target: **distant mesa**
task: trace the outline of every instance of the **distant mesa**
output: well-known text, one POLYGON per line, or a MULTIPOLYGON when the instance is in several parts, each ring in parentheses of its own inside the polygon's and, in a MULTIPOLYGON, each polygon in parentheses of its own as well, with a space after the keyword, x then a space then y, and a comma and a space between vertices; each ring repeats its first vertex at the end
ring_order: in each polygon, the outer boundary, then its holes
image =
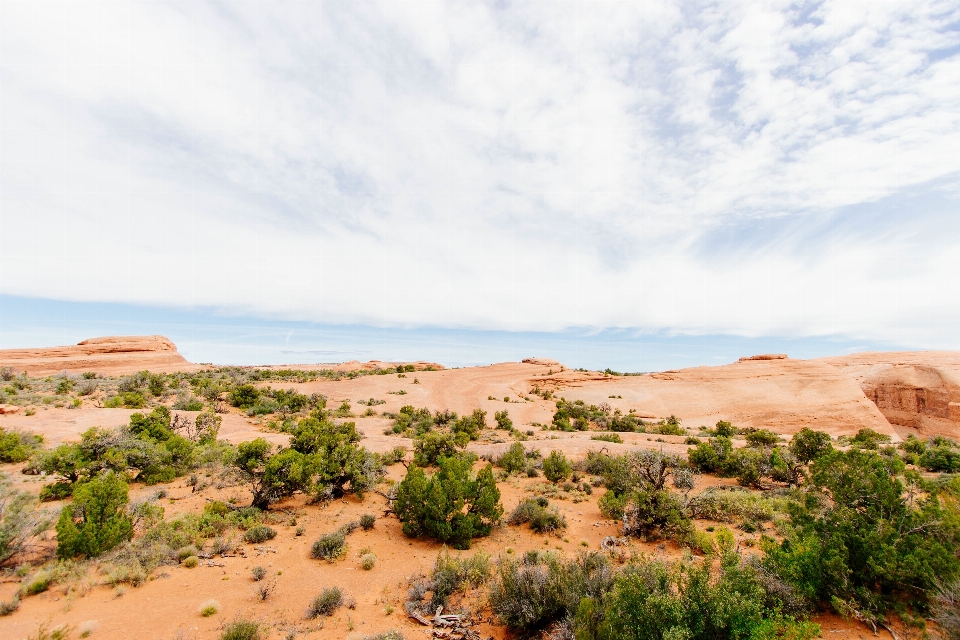
POLYGON ((141 370, 164 371, 184 370, 195 367, 179 354, 175 344, 163 335, 146 336, 121 336, 101 337, 85 340, 76 345, 40 348, 0 350, 0 367, 10 367, 19 373, 25 371, 30 375, 47 375, 65 371, 91 371, 115 374, 129 373, 141 370))
POLYGON ((535 357, 533 358, 526 358, 522 360, 522 363, 538 365, 545 366, 562 366, 559 362, 555 360, 547 358, 539 358, 535 357))
POLYGON ((774 360, 779 360, 788 358, 787 354, 760 354, 756 355, 738 358, 740 362, 751 361, 774 360))

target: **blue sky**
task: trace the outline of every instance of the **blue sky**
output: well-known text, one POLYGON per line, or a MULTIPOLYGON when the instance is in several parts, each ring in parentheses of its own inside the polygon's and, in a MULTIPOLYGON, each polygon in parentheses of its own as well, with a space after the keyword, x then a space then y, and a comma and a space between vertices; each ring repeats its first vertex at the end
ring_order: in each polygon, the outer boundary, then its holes
POLYGON ((311 352, 375 358, 420 357, 455 363, 496 361, 542 351, 576 365, 642 370, 712 362, 754 351, 790 350, 811 356, 867 348, 958 348, 960 237, 960 11, 955 2, 406 2, 402 1, 42 2, 3 0, 0 14, 0 347, 68 342, 107 332, 166 333, 199 360, 257 362, 311 352))

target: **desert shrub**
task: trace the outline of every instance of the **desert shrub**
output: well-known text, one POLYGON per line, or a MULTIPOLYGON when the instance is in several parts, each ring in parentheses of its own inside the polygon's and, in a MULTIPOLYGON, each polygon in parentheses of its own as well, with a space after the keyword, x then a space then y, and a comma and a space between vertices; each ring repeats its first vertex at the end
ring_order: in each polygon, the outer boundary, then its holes
POLYGON ((276 530, 266 525, 257 525, 245 531, 244 540, 249 543, 259 544, 273 539, 277 534, 276 530))
POLYGON ((390 466, 403 460, 406 455, 406 449, 402 447, 398 446, 392 449, 388 452, 380 454, 380 460, 384 466, 390 466))
POLYGON ((328 561, 332 561, 344 554, 346 547, 346 534, 342 531, 336 531, 331 533, 321 535, 313 544, 311 548, 311 557, 315 559, 323 559, 328 561))
POLYGON ((885 434, 881 434, 869 428, 861 428, 855 436, 850 439, 850 445, 864 449, 877 450, 881 444, 890 442, 890 436, 885 434))
POLYGON ((685 539, 692 530, 692 524, 679 497, 667 490, 637 490, 628 494, 623 504, 622 527, 622 534, 639 537, 645 540, 655 540, 666 537, 681 540, 685 539))
POLYGON ((777 513, 787 513, 791 499, 758 495, 745 490, 735 491, 722 491, 710 488, 689 500, 688 508, 693 518, 711 520, 721 522, 734 522, 738 520, 749 520, 755 522, 764 522, 772 520, 777 513))
POLYGON ((188 393, 180 393, 177 397, 172 406, 172 409, 184 411, 201 411, 203 408, 203 402, 198 398, 188 393))
POLYGON ((451 432, 460 436, 460 441, 466 443, 465 441, 474 440, 478 438, 480 433, 486 426, 486 412, 477 407, 470 416, 464 416, 451 422, 450 427, 451 432))
POLYGON ((576 613, 577 637, 601 640, 623 640, 656 638, 699 640, 730 638, 756 639, 789 638, 796 640, 805 640, 820 636, 819 628, 815 625, 785 617, 778 611, 775 600, 766 590, 757 572, 739 562, 736 554, 728 554, 723 559, 719 576, 712 580, 710 563, 680 564, 673 566, 658 561, 642 563, 623 572, 618 576, 612 589, 604 598, 592 598, 582 601, 576 613))
POLYGON ((33 546, 38 537, 49 528, 51 522, 49 512, 36 509, 37 499, 28 492, 15 489, 9 479, 0 475, 0 567, 18 563, 33 546))
POLYGON ((428 408, 416 408, 409 405, 404 405, 394 419, 394 423, 392 428, 392 432, 397 434, 412 430, 416 436, 421 436, 431 431, 434 427, 436 420, 428 408))
POLYGON ((81 396, 88 396, 98 389, 98 384, 95 380, 85 379, 77 384, 76 389, 76 393, 81 396))
POLYGON ((956 578, 951 581, 938 584, 933 601, 932 611, 933 617, 939 626, 942 634, 946 640, 960 640, 960 578, 956 578))
POLYGON ((10 615, 19 609, 20 603, 20 599, 16 594, 10 601, 0 601, 0 617, 2 617, 10 615))
POLYGON ((364 636, 363 640, 405 640, 405 638, 401 631, 394 629, 383 632, 377 634, 364 636))
POLYGON ((39 449, 43 441, 43 437, 27 431, 7 430, 0 426, 0 462, 7 463, 17 463, 25 461, 39 449))
POLYGON ((602 441, 620 444, 624 442, 621 436, 616 433, 612 433, 608 434, 599 434, 591 436, 591 440, 598 441, 602 441))
POLYGON ((104 408, 126 408, 139 409, 146 406, 146 400, 141 392, 129 391, 131 392, 122 392, 117 395, 104 400, 104 408))
POLYGON ((359 520, 360 527, 367 531, 368 531, 374 528, 376 520, 375 514, 363 514, 359 520))
POLYGON ((576 613, 582 599, 601 599, 613 584, 613 572, 606 557, 598 553, 585 553, 574 559, 566 562, 552 554, 532 552, 522 560, 502 559, 495 570, 488 598, 493 613, 499 620, 511 628, 523 631, 531 631, 576 613))
POLYGON ((251 384, 243 384, 233 388, 228 395, 228 401, 233 406, 245 410, 253 407, 257 402, 260 396, 260 392, 258 388, 251 384))
POLYGON ((428 536, 462 549, 469 548, 472 538, 488 535, 493 524, 498 522, 503 510, 500 504, 500 492, 496 485, 491 466, 482 469, 474 475, 471 470, 471 460, 457 457, 439 459, 439 470, 429 477, 416 465, 410 467, 405 478, 397 487, 394 510, 403 525, 403 532, 410 537, 428 536))
POLYGON ((65 506, 56 526, 57 538, 57 555, 62 558, 72 558, 78 556, 95 557, 132 537, 133 533, 132 523, 124 508, 128 501, 128 488, 123 478, 111 471, 76 487, 73 491, 73 504, 65 506))
POLYGON ((361 556, 360 561, 361 567, 365 570, 371 570, 375 565, 377 557, 374 553, 368 553, 361 556))
POLYGON ((804 427, 793 436, 789 445, 789 449, 796 459, 803 464, 807 464, 813 461, 832 450, 831 440, 829 434, 804 427))
POLYGON ((782 543, 767 542, 765 565, 769 571, 791 584, 811 602, 830 603, 838 611, 865 619, 875 619, 886 611, 890 600, 895 599, 923 608, 938 583, 960 576, 960 562, 954 550, 960 545, 960 517, 953 497, 940 498, 938 487, 932 485, 916 486, 917 477, 906 476, 910 490, 904 485, 902 460, 855 448, 846 452, 834 451, 817 459, 811 467, 811 490, 805 502, 790 507, 791 526, 782 543))
POLYGON ((527 459, 524 446, 521 443, 517 442, 512 444, 506 452, 499 457, 496 461, 497 466, 501 467, 509 473, 514 473, 524 471, 527 465, 527 459))
POLYGON ((497 424, 497 429, 500 429, 509 431, 513 429, 513 423, 509 416, 508 412, 505 410, 501 411, 495 412, 495 420, 497 424))
POLYGON ((273 447, 262 437, 239 445, 234 463, 251 485, 253 496, 252 506, 262 509, 268 508, 271 503, 299 492, 309 492, 319 501, 352 492, 362 499, 365 492, 374 486, 383 475, 383 467, 379 457, 356 444, 361 438, 353 422, 337 424, 312 416, 301 421, 294 431, 288 448, 273 453, 273 447))
POLYGON ((688 450, 688 458, 690 465, 702 472, 716 473, 721 471, 733 449, 732 441, 726 436, 716 436, 705 441, 701 441, 693 448, 688 450))
POLYGON ((658 433, 664 435, 675 435, 679 436, 685 433, 681 425, 680 419, 673 415, 672 415, 667 418, 660 420, 655 426, 648 430, 650 433, 658 433))
POLYGON ((434 611, 437 606, 446 606, 449 597, 455 593, 479 586, 485 582, 490 574, 490 559, 486 554, 478 553, 472 556, 460 558, 451 556, 443 549, 437 556, 431 576, 433 597, 431 607, 434 611))
POLYGON ((331 616, 344 602, 344 595, 342 590, 338 586, 326 588, 312 600, 308 608, 306 615, 307 619, 313 619, 322 616, 331 616))
POLYGON ((189 568, 195 568, 199 563, 199 558, 195 555, 191 555, 183 559, 182 563, 184 567, 189 568))
POLYGON ((262 640, 263 636, 261 624, 253 621, 238 619, 226 624, 223 629, 220 635, 220 640, 262 640))
POLYGON ((509 524, 520 525, 530 522, 530 529, 537 533, 546 533, 557 532, 566 528, 567 524, 565 518, 555 506, 550 505, 547 499, 543 497, 527 499, 519 503, 508 519, 509 524))
POLYGON ((429 432, 422 437, 414 440, 414 463, 418 466, 424 467, 429 466, 435 466, 441 458, 454 457, 467 443, 467 438, 458 438, 456 434, 440 432, 429 432))
POLYGON ((267 569, 264 567, 259 565, 251 568, 251 576, 254 581, 260 581, 265 578, 267 574, 267 569))
POLYGON ((759 430, 754 430, 746 433, 745 438, 749 446, 762 448, 767 447, 772 447, 781 441, 778 435, 766 429, 761 429, 759 430))
POLYGON ((215 600, 207 600, 200 605, 199 612, 201 616, 205 617, 209 617, 219 612, 220 608, 220 603, 215 600))
POLYGON ((570 477, 572 467, 564 454, 558 450, 554 450, 544 459, 542 469, 545 477, 551 482, 556 483, 563 481, 570 477))
POLYGON ((417 612, 428 616, 434 614, 439 606, 447 607, 450 596, 482 585, 490 576, 490 558, 486 554, 480 553, 467 557, 454 557, 444 548, 438 554, 430 576, 413 582, 408 592, 408 599, 404 606, 409 613, 417 612), (432 594, 428 602, 425 598, 427 593, 432 594))

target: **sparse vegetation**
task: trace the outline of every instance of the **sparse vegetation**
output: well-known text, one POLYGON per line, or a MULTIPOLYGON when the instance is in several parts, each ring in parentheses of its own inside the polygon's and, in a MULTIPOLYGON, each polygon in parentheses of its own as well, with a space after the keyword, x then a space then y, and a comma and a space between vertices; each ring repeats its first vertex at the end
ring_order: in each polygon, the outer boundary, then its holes
POLYGON ((237 619, 225 625, 220 635, 220 640, 262 640, 263 636, 263 630, 260 623, 248 620, 241 619, 237 619))
POLYGON ((308 608, 306 615, 307 619, 314 619, 323 616, 331 616, 339 608, 344 604, 344 595, 342 589, 336 586, 326 588, 312 600, 308 608))

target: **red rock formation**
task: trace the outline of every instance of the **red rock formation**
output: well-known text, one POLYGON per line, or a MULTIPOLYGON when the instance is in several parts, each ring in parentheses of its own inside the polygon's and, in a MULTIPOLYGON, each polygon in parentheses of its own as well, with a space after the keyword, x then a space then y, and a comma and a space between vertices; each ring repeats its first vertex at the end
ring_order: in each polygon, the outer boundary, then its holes
POLYGON ((823 359, 840 367, 858 382, 867 398, 875 404, 887 420, 904 434, 915 433, 920 436, 941 435, 953 438, 960 436, 960 355, 956 352, 931 352, 867 353, 835 358, 823 359))
POLYGON ((128 373, 141 370, 163 371, 186 370, 197 368, 179 354, 174 343, 161 335, 148 336, 103 337, 85 340, 76 345, 44 348, 0 350, 0 367, 10 367, 16 372, 26 371, 30 375, 47 375, 65 371, 92 371, 114 374, 128 373))

